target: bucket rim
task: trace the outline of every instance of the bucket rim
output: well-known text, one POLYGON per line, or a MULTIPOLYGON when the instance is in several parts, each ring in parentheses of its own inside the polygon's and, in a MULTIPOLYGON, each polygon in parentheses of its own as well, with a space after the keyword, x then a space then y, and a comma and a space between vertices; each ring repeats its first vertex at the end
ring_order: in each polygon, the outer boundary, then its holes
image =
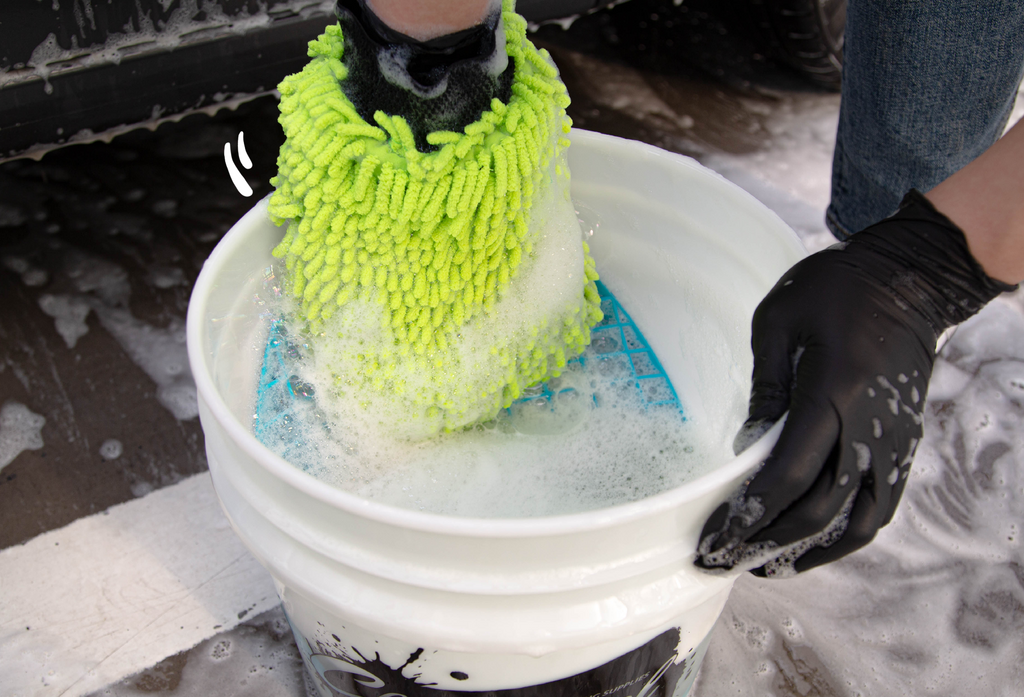
MULTIPOLYGON (((204 351, 207 301, 219 270, 246 241, 245 231, 256 222, 268 219, 266 197, 257 203, 225 233, 203 265, 190 297, 186 323, 187 351, 200 402, 230 439, 261 467, 283 483, 311 498, 354 515, 394 527, 466 538, 515 538, 548 537, 604 529, 663 514, 693 501, 728 482, 752 474, 771 452, 784 424, 784 417, 745 451, 710 472, 679 486, 639 500, 582 512, 521 518, 485 518, 448 515, 412 510, 362 498, 326 483, 299 469, 268 449, 236 418, 217 390, 204 351)), ((746 191, 691 158, 636 141, 573 128, 570 136, 575 146, 607 148, 616 151, 629 150, 634 158, 637 151, 710 176, 724 191, 773 218, 779 239, 802 257, 806 252, 795 233, 772 211, 746 191)))

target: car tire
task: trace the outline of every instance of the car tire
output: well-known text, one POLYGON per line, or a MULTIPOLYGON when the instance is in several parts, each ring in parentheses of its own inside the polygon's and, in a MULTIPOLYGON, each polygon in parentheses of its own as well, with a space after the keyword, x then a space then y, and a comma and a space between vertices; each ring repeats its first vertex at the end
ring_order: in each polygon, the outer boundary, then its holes
POLYGON ((794 68, 818 85, 829 89, 838 90, 841 82, 844 36, 847 0, 750 0, 760 34, 773 58, 794 68))

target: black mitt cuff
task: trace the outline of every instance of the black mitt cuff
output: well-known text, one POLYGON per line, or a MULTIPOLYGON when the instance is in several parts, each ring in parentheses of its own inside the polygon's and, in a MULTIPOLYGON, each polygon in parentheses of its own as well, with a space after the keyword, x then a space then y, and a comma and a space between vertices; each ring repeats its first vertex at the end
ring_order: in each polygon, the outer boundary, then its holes
POLYGON ((505 57, 504 46, 497 43, 500 38, 500 12, 495 12, 481 25, 425 42, 420 42, 389 27, 367 7, 364 0, 338 0, 336 10, 345 40, 344 61, 350 72, 341 87, 364 120, 373 124, 373 115, 378 109, 392 116, 402 116, 412 129, 418 150, 425 153, 437 149, 426 142, 426 135, 435 131, 462 132, 466 126, 478 120, 495 97, 507 104, 510 97, 515 68, 513 60, 505 57))

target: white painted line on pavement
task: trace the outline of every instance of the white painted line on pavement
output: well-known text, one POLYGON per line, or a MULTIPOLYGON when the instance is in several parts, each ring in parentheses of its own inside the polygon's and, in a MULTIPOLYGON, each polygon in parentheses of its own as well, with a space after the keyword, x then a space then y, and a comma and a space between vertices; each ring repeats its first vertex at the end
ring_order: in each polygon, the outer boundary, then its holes
POLYGON ((0 551, 0 669, 5 695, 74 697, 92 692, 152 665, 240 622, 239 613, 259 614, 279 604, 271 578, 242 545, 222 513, 207 472, 38 536, 24 544, 0 551))

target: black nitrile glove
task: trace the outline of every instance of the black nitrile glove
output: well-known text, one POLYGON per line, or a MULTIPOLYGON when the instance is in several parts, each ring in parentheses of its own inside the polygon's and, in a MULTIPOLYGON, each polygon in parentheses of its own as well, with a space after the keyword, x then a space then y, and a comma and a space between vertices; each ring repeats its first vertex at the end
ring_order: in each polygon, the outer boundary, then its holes
POLYGON ((731 500, 714 511, 702 530, 696 565, 708 569, 754 568, 756 575, 786 575, 833 561, 867 544, 892 517, 903 490, 913 456, 922 435, 923 408, 938 336, 947 328, 966 320, 995 296, 1014 287, 988 277, 970 253, 962 231, 916 191, 908 193, 896 214, 841 243, 804 259, 787 272, 756 309, 752 325, 753 385, 748 418, 735 442, 739 453, 789 411, 781 437, 763 466, 731 500))
POLYGON ((419 151, 428 152, 435 150, 426 140, 427 134, 436 131, 460 132, 468 125, 478 120, 495 96, 506 103, 510 100, 515 63, 509 57, 507 65, 495 60, 498 47, 496 31, 500 13, 493 13, 482 25, 422 43, 390 28, 371 11, 364 0, 338 0, 336 7, 345 41, 344 61, 350 72, 341 86, 362 118, 373 125, 373 114, 378 110, 405 118, 412 131, 419 151), (492 72, 504 65, 498 75, 492 72))

